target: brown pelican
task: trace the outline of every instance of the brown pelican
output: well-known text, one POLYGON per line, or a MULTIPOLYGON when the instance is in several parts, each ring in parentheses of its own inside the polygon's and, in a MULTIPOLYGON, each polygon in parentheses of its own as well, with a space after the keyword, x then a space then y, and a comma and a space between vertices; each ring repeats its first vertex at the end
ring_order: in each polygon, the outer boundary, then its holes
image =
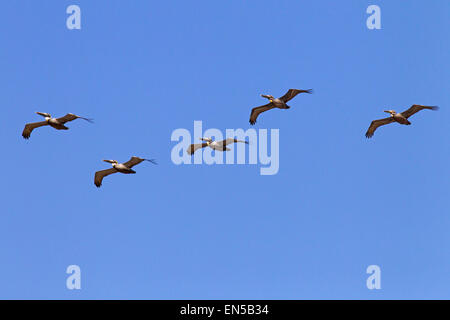
POLYGON ((425 109, 434 110, 438 110, 438 106, 433 106, 413 105, 407 110, 401 113, 397 113, 396 111, 392 110, 386 110, 383 112, 389 113, 391 116, 387 118, 372 121, 365 135, 367 138, 371 138, 374 134, 375 130, 379 127, 394 122, 404 125, 411 125, 411 122, 407 119, 416 113, 420 111, 425 109))
POLYGON ((279 98, 275 99, 272 95, 260 95, 263 97, 269 99, 270 103, 262 106, 253 108, 251 112, 250 119, 249 121, 251 125, 254 125, 259 114, 268 110, 275 108, 286 109, 291 108, 286 103, 295 97, 298 93, 307 93, 311 94, 313 89, 305 90, 293 89, 289 89, 287 93, 283 96, 279 98))
POLYGON ((228 151, 232 150, 226 147, 228 144, 241 142, 242 143, 248 144, 248 142, 246 141, 238 140, 234 138, 230 138, 220 141, 214 141, 210 138, 200 138, 200 140, 205 141, 207 141, 205 143, 197 144, 191 144, 187 151, 188 154, 192 155, 194 154, 196 150, 201 149, 199 148, 209 147, 215 150, 222 151, 228 151))
POLYGON ((133 174, 137 173, 131 168, 134 166, 144 161, 148 161, 154 164, 158 164, 152 159, 144 159, 137 157, 133 156, 130 160, 124 163, 119 163, 115 160, 102 160, 112 164, 112 168, 106 170, 98 171, 95 174, 94 182, 97 187, 101 187, 103 178, 111 174, 119 172, 125 174, 133 174))
POLYGON ((26 124, 22 134, 23 138, 29 139, 32 131, 37 128, 43 126, 49 125, 54 128, 58 130, 68 130, 69 128, 64 125, 67 122, 72 121, 79 118, 87 121, 93 123, 92 119, 88 119, 70 113, 65 115, 64 117, 58 118, 54 118, 48 113, 37 112, 35 113, 44 117, 45 117, 45 121, 33 123, 26 124))

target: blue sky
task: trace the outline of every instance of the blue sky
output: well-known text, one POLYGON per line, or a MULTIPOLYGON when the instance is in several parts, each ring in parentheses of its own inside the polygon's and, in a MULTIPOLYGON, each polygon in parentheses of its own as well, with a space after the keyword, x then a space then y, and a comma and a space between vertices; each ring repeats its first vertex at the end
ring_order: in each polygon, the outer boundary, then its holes
POLYGON ((450 298, 449 131, 449 2, 444 0, 422 1, 266 1, 38 1, 3 2, 0 11, 0 76, 2 116, 0 134, 3 149, 0 214, 0 299, 437 299, 450 298), (280 129, 280 173, 261 177, 258 165, 174 165, 170 159, 172 131, 178 128, 193 129, 193 120, 202 120, 204 129, 248 128, 250 108, 266 103, 259 94, 283 95, 289 88, 315 89, 314 95, 300 95, 292 101, 290 110, 275 110, 262 115, 255 128, 280 129), (401 112, 413 104, 440 105, 439 112, 424 111, 412 117, 412 126, 389 125, 380 129, 370 141, 363 136, 371 120, 387 116, 381 111, 391 108, 401 112), (93 125, 80 120, 69 123, 69 132, 38 128, 27 142, 20 135, 25 123, 39 121, 36 111, 48 112, 57 117, 69 112, 96 119, 93 125), (109 168, 101 159, 128 160, 131 155, 157 159, 159 165, 139 164, 136 176, 116 175, 106 178, 100 190, 93 185, 94 171, 109 168), (67 290, 65 269, 72 264, 81 266, 82 290, 67 290), (81 6, 82 30, 66 29, 66 8, 73 3, 81 6), (366 8, 373 3, 381 7, 382 30, 366 29, 366 8), (373 264, 381 266, 381 290, 366 289, 366 267, 373 264))

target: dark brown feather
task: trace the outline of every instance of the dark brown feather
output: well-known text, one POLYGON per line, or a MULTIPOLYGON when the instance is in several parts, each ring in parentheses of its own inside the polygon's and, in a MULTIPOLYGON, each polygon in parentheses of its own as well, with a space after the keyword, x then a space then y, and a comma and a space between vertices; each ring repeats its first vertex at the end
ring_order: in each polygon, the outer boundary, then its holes
POLYGON ((418 112, 425 109, 432 110, 436 110, 440 109, 436 106, 429 106, 417 105, 413 105, 407 110, 401 113, 405 118, 408 118, 418 112))
POLYGON ((104 170, 100 171, 95 172, 94 183, 98 188, 102 185, 102 182, 103 178, 109 175, 118 172, 113 168, 104 170))
POLYGON ((71 113, 69 113, 64 116, 59 118, 57 118, 57 121, 63 124, 66 124, 64 123, 69 122, 80 118, 81 119, 85 120, 89 122, 92 122, 92 119, 85 118, 75 115, 71 113))
POLYGON ((196 152, 195 151, 201 148, 203 148, 207 146, 209 144, 205 143, 200 143, 202 144, 191 144, 187 150, 187 153, 191 155, 192 155, 196 152))
POLYGON ((257 107, 253 108, 251 112, 250 119, 249 121, 251 125, 254 125, 256 123, 257 117, 258 117, 260 113, 267 111, 274 108, 274 104, 270 103, 259 107, 257 107))
POLYGON ((43 122, 39 122, 26 124, 22 133, 23 138, 28 139, 29 139, 32 132, 35 129, 42 126, 48 125, 49 124, 45 121, 41 121, 43 122))
POLYGON ((294 98, 294 97, 300 93, 307 93, 311 94, 312 93, 312 89, 306 90, 293 89, 289 89, 287 93, 281 97, 279 99, 286 103, 287 102, 294 98))
POLYGON ((390 117, 382 119, 372 121, 365 135, 367 138, 371 138, 378 127, 395 122, 394 118, 393 117, 390 117))

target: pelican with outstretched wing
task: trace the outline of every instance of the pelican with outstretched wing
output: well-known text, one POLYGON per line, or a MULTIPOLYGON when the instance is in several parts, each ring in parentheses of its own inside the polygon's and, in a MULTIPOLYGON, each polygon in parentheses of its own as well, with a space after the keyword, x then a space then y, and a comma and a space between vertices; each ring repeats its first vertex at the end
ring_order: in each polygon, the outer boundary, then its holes
POLYGON ((291 108, 286 103, 292 99, 300 93, 307 93, 311 94, 313 89, 305 90, 293 89, 289 89, 287 93, 283 96, 275 99, 272 95, 261 95, 262 97, 267 98, 270 102, 265 105, 253 108, 251 112, 250 119, 249 121, 251 125, 255 124, 258 116, 263 112, 273 109, 274 108, 287 109, 291 108))
POLYGON ((46 126, 48 125, 58 130, 68 130, 69 128, 65 126, 65 123, 72 121, 76 119, 82 119, 92 123, 94 121, 91 119, 85 118, 75 115, 71 113, 67 114, 63 117, 59 118, 53 118, 49 113, 35 112, 39 115, 43 116, 45 119, 44 121, 33 123, 29 123, 25 125, 22 135, 24 139, 29 139, 31 134, 33 130, 39 127, 46 126))
POLYGON ((404 125, 411 125, 411 122, 407 119, 416 113, 420 111, 425 109, 432 110, 436 110, 440 109, 436 106, 432 106, 414 105, 407 110, 403 112, 399 113, 393 110, 386 110, 383 112, 389 113, 391 116, 387 118, 372 121, 365 135, 367 138, 371 138, 378 127, 395 122, 404 125))
POLYGON ((154 159, 145 159, 133 156, 130 160, 124 163, 119 163, 115 160, 102 160, 112 164, 112 168, 96 172, 95 174, 94 183, 97 187, 101 187, 103 178, 114 173, 119 172, 125 174, 135 174, 136 172, 132 168, 137 165, 144 161, 150 162, 154 164, 157 164, 154 159))
POLYGON ((212 149, 220 151, 229 151, 232 150, 227 147, 227 145, 234 143, 243 143, 248 144, 248 142, 246 141, 240 140, 233 138, 228 138, 224 140, 220 141, 214 141, 210 138, 200 138, 200 140, 205 141, 204 143, 196 144, 191 144, 187 150, 188 154, 192 155, 194 154, 196 150, 206 147, 210 147, 212 149))

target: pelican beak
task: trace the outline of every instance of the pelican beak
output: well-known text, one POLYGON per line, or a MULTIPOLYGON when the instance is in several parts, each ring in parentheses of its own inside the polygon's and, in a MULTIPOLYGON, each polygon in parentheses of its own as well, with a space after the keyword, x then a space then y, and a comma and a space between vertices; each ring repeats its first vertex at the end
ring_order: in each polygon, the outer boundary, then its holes
POLYGON ((265 98, 270 99, 271 97, 267 95, 261 94, 261 96, 265 98))
POLYGON ((388 110, 384 110, 385 113, 392 113, 388 110))
POLYGON ((110 160, 101 160, 108 163, 112 163, 112 161, 110 160))

